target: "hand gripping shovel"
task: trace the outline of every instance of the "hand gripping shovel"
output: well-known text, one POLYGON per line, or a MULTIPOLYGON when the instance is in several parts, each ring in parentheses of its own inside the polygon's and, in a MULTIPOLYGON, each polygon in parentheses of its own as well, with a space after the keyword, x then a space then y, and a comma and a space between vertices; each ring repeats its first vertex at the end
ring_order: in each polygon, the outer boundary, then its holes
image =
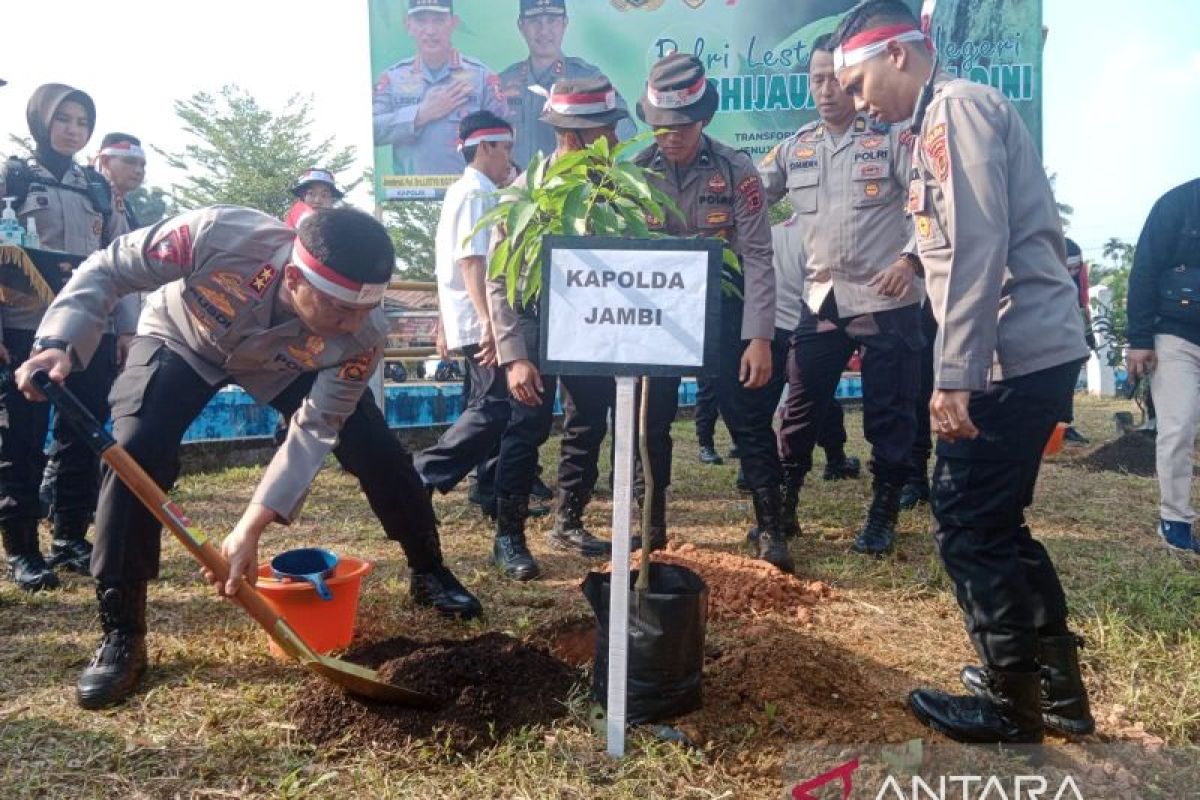
MULTIPOLYGON (((127 486, 130 490, 203 566, 224 582, 229 576, 229 563, 207 538, 167 496, 122 446, 117 443, 68 389, 50 379, 46 372, 38 371, 32 377, 32 382, 56 407, 59 414, 72 424, 88 444, 127 486)), ((309 669, 352 694, 380 702, 418 707, 429 707, 437 704, 433 697, 380 680, 377 671, 345 661, 316 653, 252 585, 244 581, 231 600, 243 608, 283 650, 309 669)))

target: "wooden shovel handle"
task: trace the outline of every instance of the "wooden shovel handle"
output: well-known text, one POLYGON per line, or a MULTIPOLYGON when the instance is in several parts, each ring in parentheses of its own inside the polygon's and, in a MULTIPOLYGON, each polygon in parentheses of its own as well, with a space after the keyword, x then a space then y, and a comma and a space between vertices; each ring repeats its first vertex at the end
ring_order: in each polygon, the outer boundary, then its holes
MULTIPOLYGON (((223 582, 228 579, 230 572, 229 562, 198 529, 187 526, 185 517, 179 511, 178 518, 167 510, 171 502, 165 493, 123 447, 113 443, 100 456, 116 473, 130 490, 201 564, 223 582)), ((246 581, 242 582, 232 599, 256 620, 270 634, 274 635, 281 617, 256 588, 246 581)))

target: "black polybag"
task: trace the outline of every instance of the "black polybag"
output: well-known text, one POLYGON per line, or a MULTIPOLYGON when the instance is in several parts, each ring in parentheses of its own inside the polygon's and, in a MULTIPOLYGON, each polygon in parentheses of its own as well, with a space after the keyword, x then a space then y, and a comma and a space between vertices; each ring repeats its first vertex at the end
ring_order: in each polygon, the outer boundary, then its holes
MULTIPOLYGON (((635 588, 638 572, 631 571, 630 589, 626 718, 628 725, 667 720, 702 708, 702 674, 707 613, 708 590, 703 580, 693 571, 681 566, 653 563, 651 567, 649 590, 642 595, 635 588)), ((611 574, 591 572, 587 576, 581 588, 598 621, 592 692, 598 702, 607 707, 609 610, 611 574)))

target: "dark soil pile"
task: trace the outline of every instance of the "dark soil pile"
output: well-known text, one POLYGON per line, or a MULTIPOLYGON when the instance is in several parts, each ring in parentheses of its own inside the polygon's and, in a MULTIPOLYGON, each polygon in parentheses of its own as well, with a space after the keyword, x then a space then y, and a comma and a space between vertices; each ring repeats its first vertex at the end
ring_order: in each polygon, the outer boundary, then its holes
POLYGON ((782 623, 765 621, 737 629, 735 642, 711 641, 704 666, 704 709, 681 718, 676 726, 698 745, 738 742, 751 733, 794 742, 863 743, 901 741, 929 734, 906 710, 904 693, 896 691, 886 668, 828 642, 805 635, 782 623))
MULTIPOLYGON (((703 579, 709 589, 709 614, 712 619, 724 619, 738 616, 776 614, 804 623, 810 622, 813 607, 833 594, 831 587, 821 581, 807 581, 788 574, 761 560, 726 552, 701 549, 691 544, 685 544, 679 548, 653 553, 652 561, 690 568, 703 579)), ((636 553, 631 563, 635 569, 639 559, 636 553)))
POLYGON ((396 638, 358 648, 347 655, 346 660, 377 668, 382 679, 436 697, 441 704, 430 710, 380 704, 351 697, 325 681, 313 681, 304 688, 290 709, 290 717, 304 737, 317 744, 337 742, 347 745, 401 746, 414 739, 426 739, 436 734, 439 744, 446 743, 455 752, 464 753, 484 747, 523 727, 548 723, 566 714, 565 700, 580 677, 578 671, 552 656, 546 649, 530 646, 501 633, 489 633, 469 640, 422 643, 404 638, 396 638))
POLYGON ((1144 477, 1153 477, 1156 473, 1155 438, 1152 432, 1132 431, 1102 446, 1075 462, 1076 465, 1089 470, 1100 471, 1121 472, 1144 477))

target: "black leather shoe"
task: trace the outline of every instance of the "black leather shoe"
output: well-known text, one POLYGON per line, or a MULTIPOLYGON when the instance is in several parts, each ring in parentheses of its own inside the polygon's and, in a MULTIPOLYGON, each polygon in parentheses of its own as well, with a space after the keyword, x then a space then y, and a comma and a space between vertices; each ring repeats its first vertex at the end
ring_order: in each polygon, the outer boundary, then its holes
POLYGON ((928 482, 923 475, 919 478, 906 481, 900 493, 899 506, 900 510, 910 510, 922 503, 928 504, 930 500, 930 491, 928 482))
POLYGON ((66 520, 56 517, 54 521, 54 530, 48 564, 51 568, 62 568, 83 575, 89 575, 92 546, 85 538, 89 523, 88 519, 66 520))
POLYGON ((432 570, 421 572, 413 572, 410 577, 410 596, 417 605, 433 608, 445 616, 468 620, 481 616, 482 608, 479 600, 464 587, 447 567, 440 566, 432 570))
POLYGON ((895 536, 895 525, 898 518, 900 487, 876 479, 872 503, 868 509, 866 524, 856 538, 850 549, 855 552, 879 557, 891 552, 894 546, 895 536))
MULTIPOLYGON (((1092 734, 1095 729, 1095 721, 1090 712, 1090 705, 1086 688, 1083 683, 1078 662, 1078 649, 1083 643, 1074 633, 1060 636, 1039 638, 1039 660, 1041 664, 1041 704, 1043 723, 1047 727, 1069 735, 1082 736, 1092 734)), ((960 672, 960 680, 974 696, 992 699, 990 674, 985 667, 967 666, 960 672)))
POLYGON ((702 464, 711 465, 722 465, 724 461, 713 445, 700 445, 699 450, 699 460, 702 464))
POLYGON ((82 708, 93 710, 119 704, 135 690, 147 668, 145 634, 146 582, 115 584, 98 584, 96 589, 100 615, 104 636, 90 663, 81 673, 77 683, 77 702, 82 708))
POLYGON ((844 457, 839 460, 828 461, 825 467, 823 479, 827 481, 834 481, 850 479, 857 479, 861 473, 861 461, 856 457, 844 457))
POLYGON ((1041 680, 1038 672, 1011 672, 995 670, 989 672, 991 687, 991 697, 957 696, 931 689, 920 689, 909 694, 909 707, 922 723, 958 742, 976 744, 1006 743, 1015 744, 1036 744, 1042 742, 1044 734, 1039 698, 1041 680))
POLYGON ((46 563, 39 549, 38 534, 38 519, 21 519, 5 522, 0 530, 7 559, 10 577, 22 591, 32 592, 57 588, 60 584, 59 579, 46 563))
POLYGON ((586 495, 559 489, 558 498, 558 505, 554 527, 547 537, 550 544, 559 549, 575 553, 587 557, 609 557, 611 553, 611 543, 596 537, 586 530, 583 523, 583 512, 589 499, 586 495))

